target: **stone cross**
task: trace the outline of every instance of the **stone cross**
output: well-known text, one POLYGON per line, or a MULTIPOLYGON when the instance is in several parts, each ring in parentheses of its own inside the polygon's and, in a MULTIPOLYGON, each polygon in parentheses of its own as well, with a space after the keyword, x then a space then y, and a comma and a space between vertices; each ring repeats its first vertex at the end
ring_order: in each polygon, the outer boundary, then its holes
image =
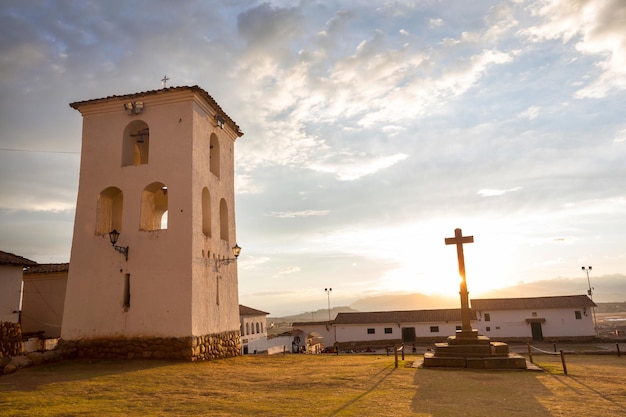
POLYGON ((470 321, 471 320, 469 305, 469 293, 467 288, 465 268, 463 248, 463 244, 468 243, 473 243, 474 241, 473 236, 462 236, 462 230, 458 227, 455 231, 455 236, 451 238, 445 238, 445 245, 456 245, 457 251, 459 274, 461 278, 460 289, 462 324, 462 333, 469 334, 473 333, 470 321))

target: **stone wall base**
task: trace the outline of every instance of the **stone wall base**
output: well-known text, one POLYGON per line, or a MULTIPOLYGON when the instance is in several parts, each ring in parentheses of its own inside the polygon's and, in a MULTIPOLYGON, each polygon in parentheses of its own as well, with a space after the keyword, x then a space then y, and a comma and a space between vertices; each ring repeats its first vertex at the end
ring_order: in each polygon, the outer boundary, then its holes
POLYGON ((161 359, 194 361, 222 359, 241 355, 241 342, 239 330, 216 334, 197 336, 191 336, 179 338, 107 338, 72 340, 60 340, 57 347, 63 358, 117 359, 161 359))
POLYGON ((24 351, 24 347, 22 339, 22 333, 20 323, 4 322, 0 322, 0 358, 5 357, 9 357, 22 355, 24 351))

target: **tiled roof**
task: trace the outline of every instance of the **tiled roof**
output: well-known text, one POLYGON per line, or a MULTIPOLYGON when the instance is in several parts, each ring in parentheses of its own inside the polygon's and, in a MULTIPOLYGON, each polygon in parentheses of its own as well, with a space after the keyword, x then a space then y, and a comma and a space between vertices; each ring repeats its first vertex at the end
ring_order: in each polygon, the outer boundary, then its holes
POLYGON ((55 273, 62 272, 69 272, 69 263, 52 263, 50 264, 38 264, 34 266, 29 266, 24 272, 26 275, 31 274, 55 273))
POLYGON ((11 253, 0 251, 0 265, 12 265, 23 266, 36 265, 36 262, 20 256, 11 253))
POLYGON ((153 90, 123 95, 114 95, 102 98, 70 103, 70 107, 71 107, 77 110, 83 105, 88 104, 95 104, 109 101, 124 100, 128 100, 153 95, 162 94, 173 91, 179 91, 190 90, 198 93, 220 114, 239 136, 243 135, 238 125, 230 118, 213 98, 205 90, 195 84, 194 86, 183 86, 163 88, 158 90, 153 90))
MULTIPOLYGON (((351 324, 397 323, 437 322, 461 322, 461 309, 438 309, 436 310, 421 310, 399 311, 367 312, 347 312, 339 313, 334 321, 334 325, 351 324)), ((475 320, 475 313, 471 310, 471 318, 475 320)))
POLYGON ((254 316, 263 315, 267 315, 270 313, 265 312, 255 309, 242 305, 239 305, 239 312, 240 316, 254 316))
POLYGON ((525 298, 511 298, 489 299, 471 299, 471 307, 475 310, 518 310, 529 309, 552 308, 569 308, 592 307, 596 307, 596 304, 586 295, 572 295, 568 296, 533 297, 525 298))

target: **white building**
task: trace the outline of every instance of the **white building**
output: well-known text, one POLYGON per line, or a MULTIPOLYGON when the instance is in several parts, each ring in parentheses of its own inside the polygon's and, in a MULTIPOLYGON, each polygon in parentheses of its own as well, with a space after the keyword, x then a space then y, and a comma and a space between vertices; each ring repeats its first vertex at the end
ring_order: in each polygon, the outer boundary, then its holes
POLYGON ((36 265, 36 262, 11 253, 0 251, 0 322, 19 323, 19 315, 22 291, 23 271, 26 266, 36 265))
POLYGON ((242 350, 242 354, 249 354, 267 352, 268 348, 268 344, 266 322, 266 318, 269 313, 254 309, 243 305, 239 305, 240 327, 242 350))
POLYGON ((23 334, 36 333, 43 333, 43 338, 56 338, 60 336, 69 267, 68 262, 58 264, 40 264, 28 267, 24 272, 24 279, 21 324, 23 334))
MULTIPOLYGON (((471 325, 478 330, 479 334, 487 336, 494 340, 517 340, 524 341, 550 339, 557 340, 592 338, 595 334, 592 310, 597 305, 585 295, 567 296, 471 300, 471 325)), ((293 323, 293 328, 302 331, 303 335, 320 334, 325 346, 333 346, 336 341, 342 348, 348 348, 352 345, 377 347, 403 343, 429 343, 433 341, 444 340, 449 336, 454 335, 461 326, 461 309, 439 309, 433 310, 391 311, 371 312, 349 312, 339 313, 334 321, 293 323)))
POLYGON ((594 337, 596 333, 593 317, 593 310, 597 305, 586 295, 539 297, 523 298, 481 299, 471 299, 471 306, 476 315, 477 321, 475 325, 480 334, 487 336, 496 341, 498 338, 532 340, 538 341, 546 339, 570 339, 594 337))
POLYGON ((78 345, 79 355, 208 359, 240 354, 237 264, 231 261, 236 241, 234 198, 234 147, 236 139, 243 135, 239 128, 207 92, 197 86, 184 86, 90 100, 69 104, 83 115, 81 163, 73 238, 61 335, 62 341, 78 345), (119 241, 110 240, 113 231, 119 232, 119 241))

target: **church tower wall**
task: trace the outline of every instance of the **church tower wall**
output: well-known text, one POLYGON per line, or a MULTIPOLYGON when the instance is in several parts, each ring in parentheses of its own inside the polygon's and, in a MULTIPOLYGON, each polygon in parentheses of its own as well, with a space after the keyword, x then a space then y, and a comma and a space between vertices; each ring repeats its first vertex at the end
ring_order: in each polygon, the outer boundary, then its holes
POLYGON ((236 242, 234 202, 234 142, 242 134, 237 126, 205 91, 195 86, 170 88, 137 94, 111 97, 70 104, 83 115, 81 165, 70 266, 61 337, 66 344, 80 342, 85 356, 116 356, 105 352, 127 352, 132 356, 184 357, 188 352, 190 360, 237 355, 239 326, 237 270, 235 262, 217 262, 217 258, 233 258, 231 248, 236 242), (174 352, 152 351, 144 346, 160 345, 164 339, 173 341, 174 352), (119 232, 118 251, 112 247, 108 234, 114 229, 119 232))

